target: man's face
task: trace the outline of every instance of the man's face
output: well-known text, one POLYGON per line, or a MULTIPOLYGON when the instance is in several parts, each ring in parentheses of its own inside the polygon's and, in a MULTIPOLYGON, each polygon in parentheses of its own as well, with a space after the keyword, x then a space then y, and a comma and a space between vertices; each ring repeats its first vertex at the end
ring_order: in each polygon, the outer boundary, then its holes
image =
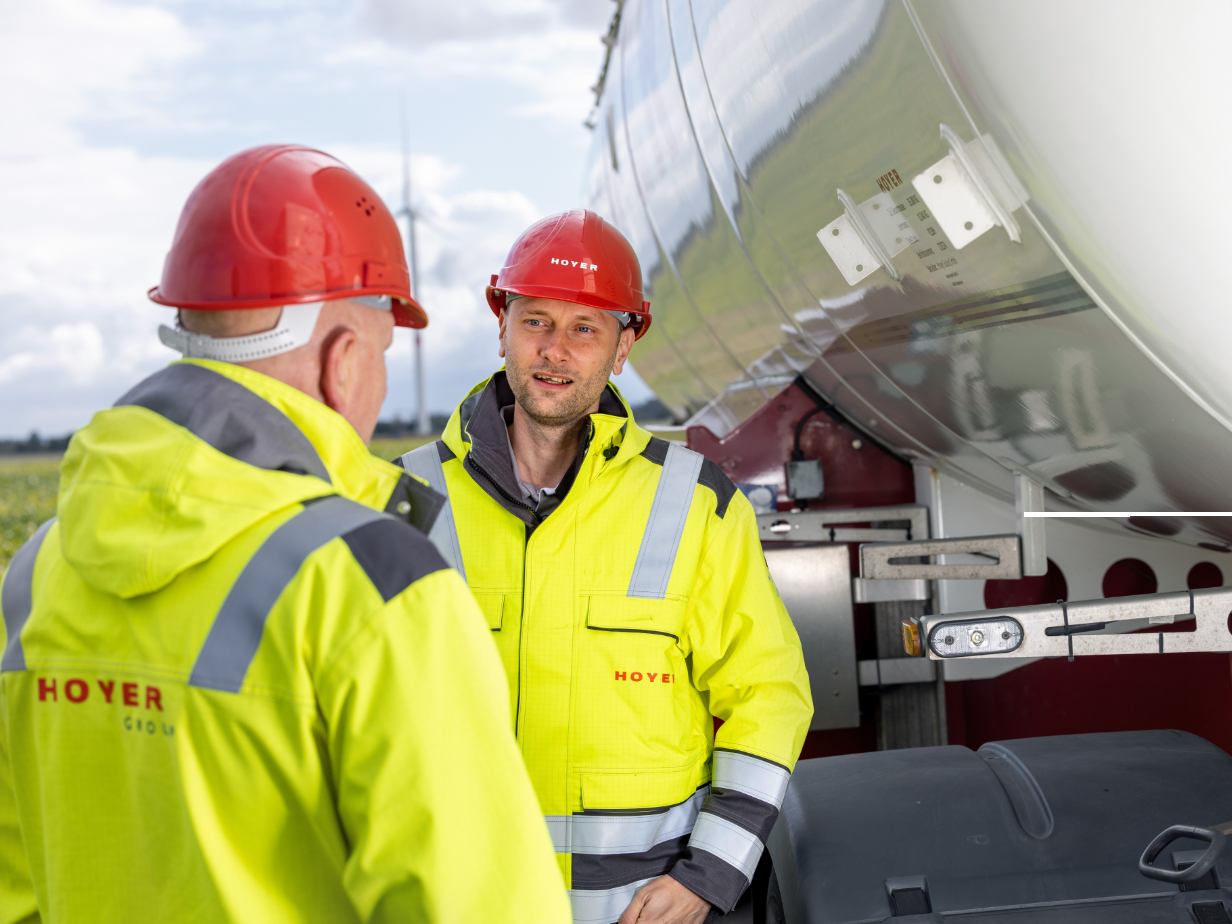
POLYGON ((619 322, 609 312, 559 300, 523 297, 514 299, 501 317, 501 356, 505 358, 507 377, 519 405, 533 420, 544 426, 569 426, 593 410, 612 374, 619 374, 634 340, 634 331, 630 328, 622 331, 619 322))

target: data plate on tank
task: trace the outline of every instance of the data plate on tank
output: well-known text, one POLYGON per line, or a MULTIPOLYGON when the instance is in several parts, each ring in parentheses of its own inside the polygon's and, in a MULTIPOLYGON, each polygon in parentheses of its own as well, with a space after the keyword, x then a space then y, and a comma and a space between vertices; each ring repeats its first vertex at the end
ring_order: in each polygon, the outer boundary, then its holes
POLYGON ((881 264, 862 240, 849 217, 845 213, 818 231, 817 236, 849 285, 854 285, 880 268, 881 264))
POLYGON ((965 173, 955 157, 950 154, 912 179, 912 183, 942 228, 954 249, 961 249, 997 224, 995 218, 977 189, 965 173))
POLYGON ((904 209, 896 205, 888 193, 882 192, 857 206, 890 255, 895 256, 917 241, 918 237, 911 229, 910 225, 903 215, 904 209))

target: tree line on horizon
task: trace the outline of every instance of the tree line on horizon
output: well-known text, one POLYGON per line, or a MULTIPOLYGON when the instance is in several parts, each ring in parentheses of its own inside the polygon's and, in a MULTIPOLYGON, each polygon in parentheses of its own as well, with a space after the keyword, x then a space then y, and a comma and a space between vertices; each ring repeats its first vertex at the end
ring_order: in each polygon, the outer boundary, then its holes
MULTIPOLYGON (((73 435, 73 431, 61 436, 43 437, 36 431, 31 431, 26 438, 0 438, 0 455, 64 453, 73 435)), ((399 417, 378 422, 374 435, 376 439, 397 439, 420 435, 415 421, 404 421, 399 417)), ((640 423, 672 423, 670 411, 655 398, 633 407, 634 416, 640 423)), ((442 433, 451 415, 442 413, 432 413, 430 417, 431 433, 436 434, 442 433)))

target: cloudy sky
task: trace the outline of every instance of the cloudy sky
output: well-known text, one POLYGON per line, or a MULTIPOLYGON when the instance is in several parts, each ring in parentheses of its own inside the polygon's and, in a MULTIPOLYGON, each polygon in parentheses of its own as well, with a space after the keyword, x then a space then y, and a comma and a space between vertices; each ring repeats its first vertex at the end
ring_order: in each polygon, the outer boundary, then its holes
MULTIPOLYGON (((195 183, 225 156, 251 145, 290 141, 321 147, 350 163, 396 208, 401 194, 400 105, 409 112, 420 232, 421 294, 433 320, 425 335, 431 410, 445 411, 497 364, 494 322, 483 300, 483 287, 521 228, 543 215, 578 205, 589 134, 582 126, 602 57, 600 40, 613 10, 609 0, 40 0, 0 4, 0 298, 0 437, 61 433, 79 427, 140 379, 175 357, 157 340, 156 327, 171 314, 146 300, 145 291, 156 284, 180 208, 195 183)), ((390 391, 383 416, 413 415, 410 334, 401 330, 388 356, 390 391)), ((649 394, 628 372, 619 382, 635 401, 649 394)))

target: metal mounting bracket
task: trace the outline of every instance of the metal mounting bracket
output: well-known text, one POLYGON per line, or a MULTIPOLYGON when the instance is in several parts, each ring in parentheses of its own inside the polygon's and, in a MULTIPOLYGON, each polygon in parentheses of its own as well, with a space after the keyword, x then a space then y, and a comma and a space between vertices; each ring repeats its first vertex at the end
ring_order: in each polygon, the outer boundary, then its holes
POLYGON ((1232 610, 1232 586, 1209 589, 922 617, 918 621, 922 653, 935 660, 963 657, 1024 658, 1186 652, 1232 652, 1232 635, 1227 614, 1232 610), (1137 629, 1195 619, 1194 632, 1135 633, 1137 629))
POLYGON ((986 134, 966 143, 946 124, 940 124, 940 135, 950 146, 949 154, 912 179, 912 184, 939 223, 954 248, 961 249, 996 225, 1003 227, 1011 241, 1021 244, 1021 233, 1013 212, 1022 206, 1029 196, 991 137, 986 134))
POLYGON ((1044 510, 1043 489, 1041 485, 1021 474, 1015 474, 1017 524, 1018 532, 1021 540, 1022 576, 1044 576, 1048 569, 1045 536, 1046 518, 1026 517, 1027 513, 1040 512, 1044 510))
POLYGON ((909 224, 901 215, 902 207, 896 205, 888 193, 883 192, 857 205, 843 189, 836 189, 837 197, 844 208, 844 213, 817 232, 817 237, 849 284, 853 286, 883 266, 896 282, 902 277, 891 259, 919 239, 909 224))
POLYGON ((760 537, 764 541, 852 542, 903 541, 929 537, 928 507, 921 505, 901 505, 897 506, 866 508, 808 510, 797 513, 774 513, 757 515, 760 537), (869 522, 907 521, 907 529, 875 528, 837 528, 843 524, 869 522))
POLYGON ((860 548, 860 576, 864 579, 1017 579, 1021 577, 1020 538, 1015 534, 977 537, 968 537, 909 542, 884 542, 863 544, 860 548), (985 563, 937 563, 901 562, 902 559, 957 554, 972 554, 991 558, 994 554, 998 560, 985 563))

